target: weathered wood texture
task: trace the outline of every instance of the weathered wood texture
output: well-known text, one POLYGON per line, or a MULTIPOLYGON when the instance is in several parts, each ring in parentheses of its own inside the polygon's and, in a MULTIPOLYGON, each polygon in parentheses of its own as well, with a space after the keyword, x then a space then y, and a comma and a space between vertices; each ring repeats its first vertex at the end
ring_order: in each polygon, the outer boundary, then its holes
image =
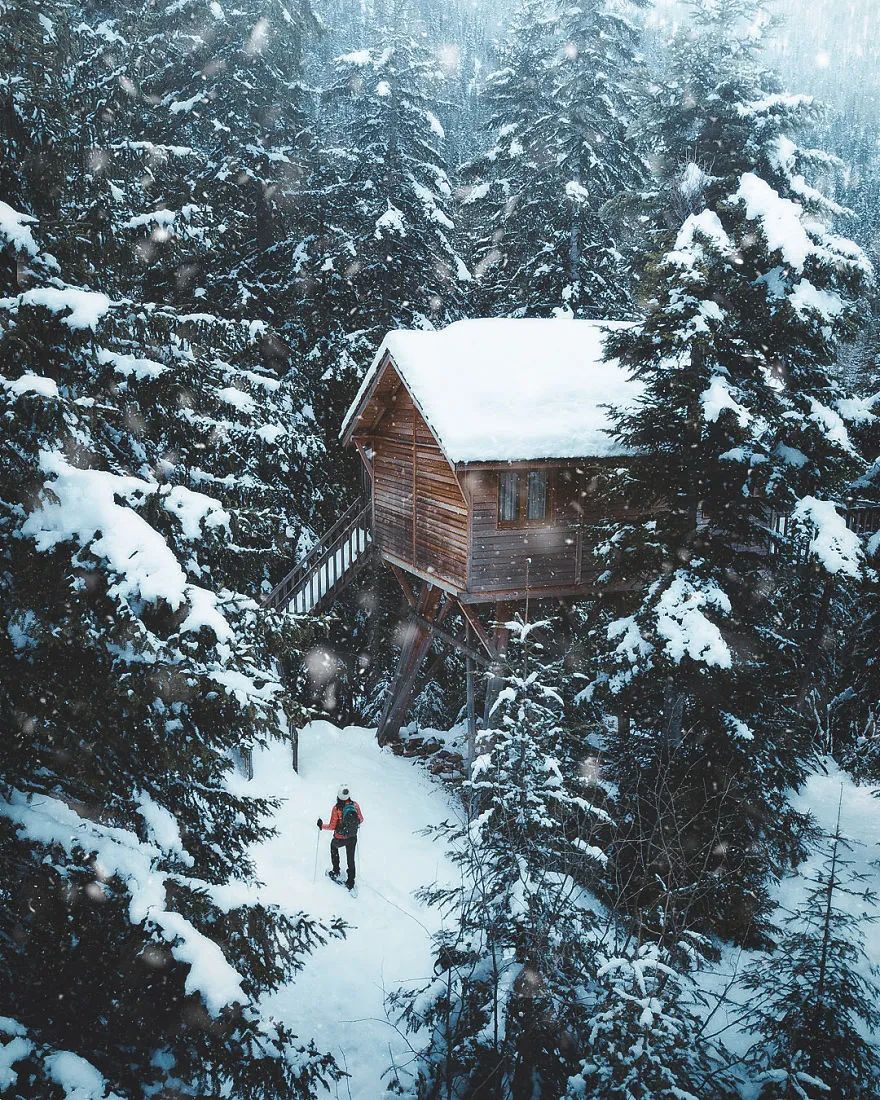
POLYGON ((373 450, 374 539, 380 551, 389 551, 395 558, 458 588, 466 585, 468 546, 468 508, 454 474, 433 434, 404 388, 399 386, 382 395, 387 406, 365 441, 373 450))
POLYGON ((379 743, 383 745, 397 739, 414 693, 418 673, 431 647, 432 639, 432 623, 438 616, 438 611, 443 594, 441 590, 426 583, 417 599, 414 612, 404 627, 400 662, 393 683, 389 688, 378 729, 379 743))
POLYGON ((463 474, 465 489, 471 501, 471 547, 468 589, 470 593, 505 594, 546 589, 559 590, 591 585, 598 573, 589 545, 585 545, 585 526, 608 515, 598 491, 594 492, 593 477, 583 470, 575 471, 543 464, 551 479, 551 510, 545 525, 518 528, 500 525, 498 517, 499 470, 470 470, 463 474))

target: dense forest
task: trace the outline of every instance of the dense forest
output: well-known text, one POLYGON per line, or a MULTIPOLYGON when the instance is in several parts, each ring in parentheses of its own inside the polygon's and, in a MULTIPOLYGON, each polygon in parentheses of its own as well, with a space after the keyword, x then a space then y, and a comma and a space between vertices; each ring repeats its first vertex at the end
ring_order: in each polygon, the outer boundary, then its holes
MULTIPOLYGON (((388 1017, 413 1054, 375 1084, 374 1097, 642 1100, 870 1100, 880 1094, 880 990, 864 936, 878 910, 841 827, 821 828, 795 796, 819 769, 838 768, 852 788, 880 784, 880 306, 873 268, 880 260, 880 61, 872 1, 599 0, 0 0, 0 1056, 0 1096, 62 1100, 189 1096, 263 1100, 345 1094, 347 1072, 325 1039, 266 1011, 266 997, 312 969, 350 923, 274 902, 259 890, 252 850, 272 836, 275 801, 237 778, 251 757, 315 717, 375 727, 398 653, 401 594, 388 574, 367 569, 322 616, 268 613, 259 602, 362 489, 360 463, 338 440, 343 417, 388 329, 439 328, 464 317, 567 317, 632 321, 613 331, 606 351, 641 379, 643 401, 612 412, 618 440, 655 461, 611 471, 603 491, 621 507, 590 535, 607 584, 637 575, 624 600, 541 606, 512 624, 511 661, 471 773, 445 777, 460 814, 435 825, 430 842, 447 850, 456 874, 436 883, 426 866, 421 902, 443 914, 434 979, 386 991, 388 1017), (741 976, 737 1044, 711 1022, 721 995, 700 981, 730 949, 756 954, 741 976), (781 920, 776 888, 813 852, 812 878, 797 907, 781 920), (659 496, 669 505, 648 521, 639 506, 659 496)), ((423 671, 404 736, 460 726, 467 696, 464 659, 438 644, 423 671)))

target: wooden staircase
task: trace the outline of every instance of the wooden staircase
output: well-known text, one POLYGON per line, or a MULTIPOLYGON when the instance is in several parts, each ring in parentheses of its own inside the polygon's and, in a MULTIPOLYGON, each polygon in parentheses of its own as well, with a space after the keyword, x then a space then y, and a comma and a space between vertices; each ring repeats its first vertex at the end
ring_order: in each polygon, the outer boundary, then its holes
POLYGON ((263 606, 299 614, 318 613, 326 609, 336 595, 370 560, 372 547, 371 504, 363 499, 356 499, 316 544, 304 554, 294 567, 263 600, 263 606))

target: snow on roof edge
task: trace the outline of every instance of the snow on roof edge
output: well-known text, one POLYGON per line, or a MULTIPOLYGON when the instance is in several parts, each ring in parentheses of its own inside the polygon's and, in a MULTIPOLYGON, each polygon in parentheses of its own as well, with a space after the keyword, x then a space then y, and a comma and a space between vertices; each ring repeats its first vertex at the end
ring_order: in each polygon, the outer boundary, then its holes
POLYGON ((616 361, 604 359, 604 334, 630 325, 634 322, 561 318, 547 319, 480 318, 458 321, 440 330, 396 329, 386 333, 343 420, 339 435, 345 442, 387 355, 452 466, 474 463, 593 457, 623 457, 629 453, 611 435, 608 405, 629 405, 641 389, 616 361))
POLYGON ((362 400, 372 384, 385 355, 387 342, 391 332, 384 337, 363 379, 355 396, 344 417, 339 433, 339 439, 343 440, 362 400))

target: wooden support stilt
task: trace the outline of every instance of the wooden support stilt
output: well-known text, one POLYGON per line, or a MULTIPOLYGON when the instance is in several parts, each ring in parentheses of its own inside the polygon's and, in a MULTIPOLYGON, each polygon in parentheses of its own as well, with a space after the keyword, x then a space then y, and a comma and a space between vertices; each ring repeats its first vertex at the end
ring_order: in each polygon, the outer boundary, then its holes
POLYGON ((388 562, 388 565, 399 585, 410 608, 415 610, 417 603, 417 599, 413 592, 413 588, 408 577, 396 564, 388 562))
POLYGON ((438 620, 432 623, 413 612, 411 619, 421 623, 429 630, 433 637, 439 639, 452 647, 457 651, 482 666, 489 667, 494 663, 487 658, 483 652, 468 644, 464 638, 459 637, 437 625, 438 620))
MULTIPOLYGON (((470 781, 476 749, 475 684, 474 686, 475 664, 473 658, 469 655, 466 659, 466 689, 467 711, 467 745, 465 765, 465 777, 470 781)), ((476 810, 475 790, 471 787, 468 791, 466 801, 468 820, 473 820, 476 810)), ((470 632, 468 627, 465 634, 469 641, 470 632)))
POLYGON ((442 591, 431 585, 426 585, 418 597, 415 615, 408 620, 398 670, 389 691, 379 724, 378 735, 379 743, 383 745, 397 739, 411 701, 418 673, 430 649, 432 638, 431 624, 437 614, 442 591))
POLYGON ((492 640, 479 618, 475 608, 456 600, 457 608, 468 626, 472 629, 493 662, 497 657, 492 640))

